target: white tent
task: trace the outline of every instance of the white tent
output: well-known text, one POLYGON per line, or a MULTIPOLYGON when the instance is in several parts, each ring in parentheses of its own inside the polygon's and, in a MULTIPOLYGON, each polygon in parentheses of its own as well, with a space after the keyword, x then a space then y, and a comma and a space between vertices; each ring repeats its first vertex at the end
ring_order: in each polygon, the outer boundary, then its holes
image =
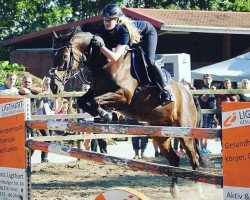
POLYGON ((231 81, 236 82, 240 82, 243 78, 247 78, 250 79, 250 52, 244 54, 225 61, 214 64, 207 66, 194 70, 191 71, 191 75, 192 79, 202 79, 204 74, 210 74, 213 76, 213 80, 218 81, 223 81, 225 77, 226 78, 229 78, 231 81))

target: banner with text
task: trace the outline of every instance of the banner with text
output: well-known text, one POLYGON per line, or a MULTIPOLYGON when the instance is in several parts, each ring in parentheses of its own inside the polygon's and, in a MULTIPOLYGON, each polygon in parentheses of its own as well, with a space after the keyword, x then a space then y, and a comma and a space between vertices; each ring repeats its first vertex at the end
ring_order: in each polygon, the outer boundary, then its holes
POLYGON ((6 199, 10 200, 19 199, 27 199, 27 194, 28 190, 27 185, 26 160, 26 156, 25 143, 26 141, 25 124, 24 99, 8 99, 2 98, 4 99, 0 99, 0 157, 0 199, 6 199))
POLYGON ((237 199, 250 200, 250 141, 250 102, 222 102, 222 130, 223 160, 223 180, 224 200, 230 200, 237 199))

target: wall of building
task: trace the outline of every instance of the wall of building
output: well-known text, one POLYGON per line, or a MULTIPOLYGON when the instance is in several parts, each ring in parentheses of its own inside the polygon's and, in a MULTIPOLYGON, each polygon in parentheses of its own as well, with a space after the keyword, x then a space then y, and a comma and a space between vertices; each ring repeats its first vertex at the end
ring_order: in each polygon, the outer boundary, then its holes
POLYGON ((16 63, 25 65, 27 67, 26 71, 30 72, 32 74, 37 77, 42 78, 45 76, 49 76, 49 70, 52 66, 53 62, 51 54, 52 52, 51 50, 27 49, 23 50, 15 50, 10 53, 10 62, 12 63, 16 63))

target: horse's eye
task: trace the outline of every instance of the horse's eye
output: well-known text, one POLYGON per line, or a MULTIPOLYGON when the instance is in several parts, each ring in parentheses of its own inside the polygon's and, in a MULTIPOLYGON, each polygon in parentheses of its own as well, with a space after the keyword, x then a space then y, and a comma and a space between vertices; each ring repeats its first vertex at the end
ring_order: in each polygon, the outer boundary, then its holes
POLYGON ((65 59, 66 60, 68 56, 67 55, 63 55, 63 59, 65 59))

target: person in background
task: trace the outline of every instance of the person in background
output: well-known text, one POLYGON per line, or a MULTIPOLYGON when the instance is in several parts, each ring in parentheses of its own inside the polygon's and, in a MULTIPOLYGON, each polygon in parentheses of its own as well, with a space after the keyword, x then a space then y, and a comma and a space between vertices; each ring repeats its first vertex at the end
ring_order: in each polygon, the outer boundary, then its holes
MULTIPOLYGON (((27 75, 28 76, 24 76, 22 82, 22 86, 23 87, 19 88, 19 94, 24 95, 34 93, 32 94, 37 94, 41 92, 42 92, 42 88, 38 87, 33 87, 32 84, 32 79, 31 77, 27 75)), ((31 115, 35 115, 36 113, 36 107, 35 100, 34 98, 30 98, 31 110, 31 115)), ((35 136, 33 130, 31 133, 31 136, 35 136)))
MULTIPOLYGON (((91 139, 91 151, 97 152, 98 151, 98 147, 99 145, 99 149, 101 153, 107 154, 107 140, 103 138, 98 138, 100 139, 91 139)), ((101 118, 94 118, 94 123, 102 123, 106 124, 106 122, 103 122, 101 118)))
MULTIPOLYGON (((148 136, 143 136, 139 137, 132 137, 132 143, 133 149, 135 153, 135 157, 134 155, 133 159, 146 158, 145 153, 146 147, 147 149, 148 141, 148 136)), ((133 120, 131 119, 127 119, 127 121, 129 124, 130 125, 145 125, 143 126, 147 125, 147 122, 133 120)))
POLYGON ((32 84, 32 78, 29 76, 24 76, 23 79, 22 83, 22 87, 20 88, 19 89, 19 94, 23 95, 32 93, 33 94, 37 94, 42 92, 42 88, 38 87, 33 87, 32 84))
MULTIPOLYGON (((203 94, 198 97, 198 99, 200 103, 201 109, 216 109, 216 98, 214 94, 203 94)), ((203 128, 213 128, 214 114, 203 114, 203 128)), ((209 74, 205 74, 203 77, 203 83, 200 89, 203 90, 210 90, 212 86, 212 76, 209 74)), ((201 139, 200 141, 200 145, 202 153, 207 154, 211 154, 211 151, 207 149, 207 139, 201 139)))
MULTIPOLYGON (((217 98, 217 108, 221 110, 222 110, 222 106, 221 108, 222 102, 237 102, 237 95, 235 94, 219 94, 217 98)), ((222 90, 223 89, 233 89, 232 86, 231 80, 227 78, 225 78, 223 82, 222 90)), ((217 115, 217 117, 219 121, 220 125, 222 125, 222 115, 221 113, 217 115)))
MULTIPOLYGON (((169 80, 165 80, 163 73, 160 68, 155 65, 155 55, 158 37, 157 32, 153 25, 147 21, 137 20, 133 21, 125 17, 121 9, 118 5, 114 4, 109 4, 104 7, 102 12, 103 20, 103 25, 100 27, 99 32, 100 36, 104 39, 104 44, 96 40, 92 40, 92 44, 95 48, 99 48, 102 53, 107 57, 109 62, 106 66, 107 67, 111 66, 111 64, 117 61, 127 50, 128 46, 132 46, 141 42, 141 45, 145 54, 145 59, 148 66, 152 72, 156 83, 159 87, 161 91, 160 98, 162 105, 174 102, 170 91, 166 90, 165 87, 169 80)), ((171 78, 171 76, 168 77, 171 78)))
MULTIPOLYGON (((36 114, 39 115, 49 115, 54 114, 54 112, 57 108, 57 102, 55 98, 53 97, 46 97, 44 98, 37 98, 35 99, 36 105, 36 114)), ((42 91, 48 93, 50 93, 51 92, 50 87, 50 82, 52 80, 48 77, 44 77, 42 84, 42 91)), ((50 136, 54 134, 54 131, 50 130, 40 130, 41 135, 44 136, 50 136)), ((46 152, 42 152, 41 155, 41 163, 45 163, 48 162, 48 153, 46 152)), ((29 81, 25 82, 25 86, 26 86, 29 88, 31 86, 29 82, 27 82, 29 81)), ((49 141, 48 143, 50 143, 49 141)))
POLYGON ((161 156, 161 153, 159 148, 157 144, 153 138, 152 140, 155 153, 155 157, 157 157, 161 156))
MULTIPOLYGON (((56 114, 62 115, 67 114, 69 114, 70 110, 70 102, 66 99, 62 99, 60 103, 58 104, 60 105, 58 109, 56 110, 56 114)), ((55 134, 58 135, 65 135, 66 132, 64 131, 55 131, 55 134)), ((70 119, 62 119, 59 118, 55 120, 58 121, 66 121, 71 122, 74 120, 70 119)))
POLYGON ((186 78, 182 78, 180 81, 180 83, 186 87, 187 89, 191 90, 195 90, 196 88, 190 83, 192 82, 187 81, 186 78))
MULTIPOLYGON (((67 99, 63 99, 61 103, 61 108, 59 108, 56 112, 56 114, 69 114, 70 112, 70 104, 68 100, 67 99)), ((63 121, 70 121, 70 119, 66 119, 63 121)), ((61 119, 59 119, 56 121, 61 121, 61 119)))
MULTIPOLYGON (((36 110, 37 108, 36 114, 39 115, 49 115, 54 114, 54 113, 57 109, 58 108, 58 104, 57 99, 56 99, 53 97, 46 97, 44 98, 37 98, 35 99, 36 103, 36 110)), ((50 84, 51 78, 45 76, 42 83, 42 92, 47 93, 51 93, 50 86, 50 84)))
POLYGON ((132 141, 133 149, 135 153, 135 155, 133 159, 146 158, 145 153, 145 151, 147 147, 148 141, 148 137, 146 136, 143 136, 139 137, 132 137, 132 141))
POLYGON ((8 73, 6 76, 6 83, 2 86, 0 88, 0 94, 18 94, 19 90, 15 87, 16 80, 17 78, 16 74, 8 73))
MULTIPOLYGON (((250 93, 245 93, 247 94, 243 93, 245 94, 238 94, 237 97, 237 101, 242 102, 250 102, 250 93)), ((250 81, 247 79, 243 79, 241 82, 241 89, 245 89, 250 90, 250 81)))

